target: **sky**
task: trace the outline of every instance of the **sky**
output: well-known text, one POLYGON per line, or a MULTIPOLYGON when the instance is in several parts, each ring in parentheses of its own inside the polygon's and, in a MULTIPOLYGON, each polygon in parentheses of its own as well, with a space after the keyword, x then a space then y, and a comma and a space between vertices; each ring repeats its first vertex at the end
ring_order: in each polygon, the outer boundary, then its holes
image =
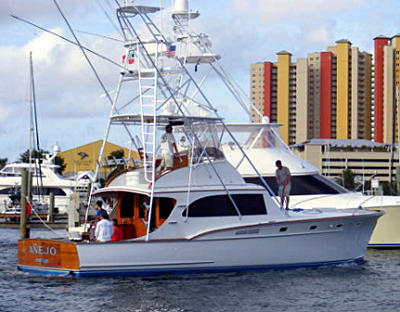
MULTIPOLYGON (((15 15, 70 39, 74 39, 52 0, 0 0, 0 157, 15 161, 29 146, 29 55, 32 51, 40 144, 42 148, 51 151, 56 144, 65 150, 103 138, 111 107, 102 94, 104 93, 79 48, 65 41, 11 17, 15 15)), ((323 51, 338 40, 347 39, 362 51, 373 53, 373 38, 382 35, 390 37, 400 32, 400 1, 396 0, 253 0, 249 1, 229 0, 189 0, 191 9, 200 11, 200 16, 192 25, 197 31, 209 34, 213 44, 212 50, 222 56, 221 63, 248 95, 249 91, 249 67, 251 63, 276 60, 276 53, 285 50, 291 53, 293 61, 312 52, 323 51)), ((123 51, 121 43, 94 34, 118 38, 115 15, 116 0, 56 0, 81 43, 120 64, 123 51)), ((229 122, 247 122, 248 118, 224 91, 212 83, 204 87, 222 117, 229 122)), ((91 55, 91 60, 108 90, 113 90, 118 80, 119 68, 91 55)), ((136 3, 160 5, 170 12, 173 0, 136 0, 136 3)))

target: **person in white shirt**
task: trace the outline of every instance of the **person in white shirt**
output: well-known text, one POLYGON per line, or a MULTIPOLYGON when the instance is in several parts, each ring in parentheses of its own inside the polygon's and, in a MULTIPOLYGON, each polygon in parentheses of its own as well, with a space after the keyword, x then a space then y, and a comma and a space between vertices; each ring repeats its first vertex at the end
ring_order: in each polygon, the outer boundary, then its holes
POLYGON ((95 235, 96 241, 100 242, 104 242, 111 241, 111 240, 113 233, 113 226, 112 222, 109 221, 109 217, 106 211, 102 211, 100 215, 100 221, 96 224, 95 235))
POLYGON ((171 125, 167 125, 165 129, 166 132, 161 136, 160 143, 160 153, 161 151, 162 160, 160 166, 160 171, 164 169, 167 170, 172 170, 174 165, 174 155, 176 154, 177 157, 180 158, 180 155, 176 145, 175 139, 173 134, 172 133, 172 127, 171 125))
POLYGON ((183 135, 177 145, 177 148, 180 154, 186 154, 188 151, 188 145, 186 143, 186 137, 184 136, 183 135))

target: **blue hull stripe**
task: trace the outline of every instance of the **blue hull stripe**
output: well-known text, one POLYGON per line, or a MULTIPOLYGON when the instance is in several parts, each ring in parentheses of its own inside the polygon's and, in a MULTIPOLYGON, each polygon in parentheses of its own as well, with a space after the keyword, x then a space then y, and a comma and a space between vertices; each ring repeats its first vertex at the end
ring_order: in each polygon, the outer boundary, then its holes
POLYGON ((400 248, 400 243, 395 243, 393 244, 368 244, 368 248, 400 248))
POLYGON ((147 276, 165 274, 194 274, 199 273, 222 272, 252 271, 257 270, 279 270, 303 268, 327 266, 349 263, 362 263, 364 258, 356 258, 358 259, 353 259, 337 261, 316 263, 287 264, 281 265, 242 266, 236 267, 221 267, 209 268, 165 269, 143 270, 129 270, 107 271, 79 271, 43 268, 23 266, 18 266, 18 270, 23 272, 44 275, 75 277, 107 276, 147 276))

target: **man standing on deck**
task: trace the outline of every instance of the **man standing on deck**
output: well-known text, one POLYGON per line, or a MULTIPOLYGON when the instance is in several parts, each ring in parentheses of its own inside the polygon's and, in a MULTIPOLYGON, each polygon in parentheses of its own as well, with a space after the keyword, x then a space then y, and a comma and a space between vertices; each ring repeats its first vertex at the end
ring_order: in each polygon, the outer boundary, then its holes
POLYGON ((174 157, 175 153, 178 158, 181 157, 177 148, 174 136, 172 133, 172 127, 171 125, 167 125, 165 129, 166 132, 161 136, 160 143, 160 150, 162 158, 162 160, 160 166, 160 170, 164 169, 165 170, 172 170, 174 165, 174 157))
POLYGON ((284 204, 286 198, 286 209, 289 209, 289 196, 291 188, 291 175, 290 171, 287 167, 283 166, 280 160, 277 160, 275 164, 277 168, 276 173, 276 181, 279 187, 278 192, 279 195, 281 199, 281 205, 283 208, 284 204))

